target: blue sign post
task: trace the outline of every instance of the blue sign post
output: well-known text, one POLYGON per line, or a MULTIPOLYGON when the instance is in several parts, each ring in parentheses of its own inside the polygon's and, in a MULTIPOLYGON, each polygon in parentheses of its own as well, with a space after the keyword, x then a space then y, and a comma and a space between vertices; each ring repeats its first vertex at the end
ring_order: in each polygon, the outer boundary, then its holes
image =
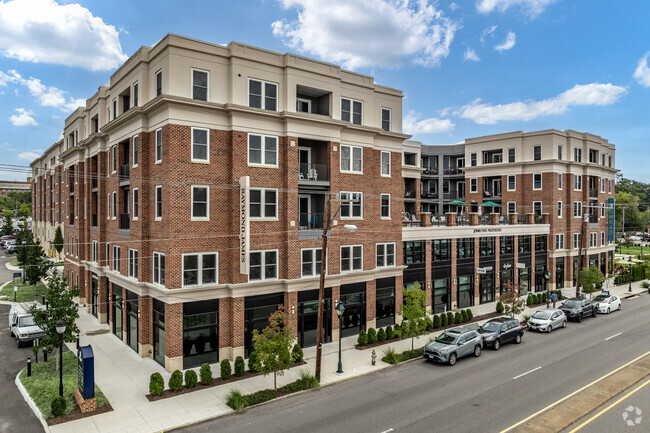
POLYGON ((95 397, 94 390, 94 356, 92 347, 89 345, 80 347, 78 351, 78 388, 80 393, 84 400, 87 400, 95 397))

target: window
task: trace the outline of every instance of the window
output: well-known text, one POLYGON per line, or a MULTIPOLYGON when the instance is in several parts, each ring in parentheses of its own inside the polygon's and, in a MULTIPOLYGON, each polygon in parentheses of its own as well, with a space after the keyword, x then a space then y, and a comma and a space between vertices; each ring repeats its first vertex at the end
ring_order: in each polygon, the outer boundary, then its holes
POLYGON ((479 251, 480 257, 489 257, 495 255, 495 237, 481 237, 479 243, 479 251))
POLYGON ((139 151, 139 136, 137 135, 133 137, 132 142, 133 142, 132 147, 133 158, 132 163, 133 167, 137 167, 138 165, 139 151))
POLYGON ((511 148, 509 149, 508 150, 508 162, 511 163, 515 162, 516 150, 515 148, 511 148))
POLYGON ((297 99, 296 111, 299 112, 311 113, 312 112, 311 105, 311 100, 308 99, 298 98, 297 99))
POLYGON ((136 220, 138 219, 139 209, 139 190, 138 188, 134 188, 132 192, 133 202, 132 209, 133 207, 133 213, 132 217, 135 221, 136 220))
POLYGON ((162 161, 162 129, 160 128, 155 131, 155 162, 157 163, 162 161))
POLYGON ((390 209, 390 194, 381 194, 381 218, 390 218, 391 214, 390 209))
POLYGON ((542 188, 542 174, 540 173, 535 173, 537 174, 533 174, 533 190, 541 190, 542 188))
POLYGON ((608 193, 612 194, 612 187, 613 181, 610 179, 608 179, 608 193))
POLYGON ((514 254, 514 236, 503 236, 501 237, 500 238, 500 254, 503 255, 510 255, 514 254))
MULTIPOLYGON (((425 263, 425 241, 417 241, 415 242, 403 242, 403 263, 407 265, 418 263, 425 263)), ((443 241, 432 241, 434 249, 434 255, 438 254, 440 256, 443 247, 448 256, 451 249, 450 239, 443 241), (441 243, 445 242, 445 245, 438 244, 441 243)), ((450 260, 449 255, 448 257, 436 257, 436 260, 450 260)))
POLYGON ((165 285, 165 255, 161 253, 153 252, 153 282, 160 285, 165 285))
POLYGON ((209 161, 209 130, 200 128, 192 128, 192 153, 191 157, 192 161, 209 161))
POLYGON ((606 215, 606 210, 605 203, 600 203, 600 218, 604 218, 606 215))
POLYGON ((341 202, 341 208, 340 210, 341 218, 363 218, 362 209, 362 192, 346 192, 342 191, 340 194, 341 202))
POLYGON ((254 134, 248 134, 248 165, 257 165, 278 166, 278 138, 274 136, 265 136, 254 134))
POLYGON ((542 201, 533 201, 533 213, 536 215, 541 215, 542 213, 542 201))
POLYGON ((606 156, 605 154, 601 154, 601 158, 602 162, 601 165, 605 166, 606 164, 606 156))
POLYGON ((117 101, 115 97, 113 100, 112 106, 113 114, 113 120, 116 119, 117 115, 117 101))
POLYGON ((156 205, 155 212, 155 218, 158 219, 162 219, 162 186, 156 186, 155 189, 155 201, 156 205))
POLYGON ((564 234, 556 234, 555 238, 556 244, 556 250, 562 250, 565 248, 564 245, 564 234))
POLYGON ((160 96, 162 93, 162 70, 158 70, 160 71, 157 71, 155 76, 156 80, 156 96, 160 96))
POLYGON ((277 91, 278 85, 275 83, 267 82, 253 79, 249 79, 249 107, 263 109, 271 111, 277 111, 277 91))
POLYGON ((473 167, 477 166, 477 153, 471 153, 470 156, 470 165, 473 167))
POLYGON ((110 244, 107 242, 105 246, 105 265, 108 266, 109 264, 110 248, 110 244))
POLYGON ((558 212, 557 214, 558 218, 562 218, 563 216, 563 214, 562 201, 558 201, 558 212))
POLYGON ((542 150, 542 146, 540 145, 538 145, 533 147, 533 160, 537 161, 542 159, 541 158, 542 150))
POLYGON ((390 176, 391 174, 391 152, 386 151, 382 151, 381 154, 381 175, 384 176, 390 176))
POLYGON ((601 240, 601 246, 607 245, 606 244, 605 232, 601 232, 600 234, 601 240))
POLYGON ((115 173, 117 170, 117 159, 116 146, 112 146, 111 151, 111 169, 112 173, 115 173))
POLYGON ((249 281, 263 280, 270 279, 274 279, 278 277, 278 250, 267 250, 265 251, 254 251, 250 252, 249 261, 249 281))
POLYGON ((391 129, 391 109, 387 108, 382 108, 381 111, 381 119, 382 123, 381 125, 382 129, 386 131, 390 131, 391 129))
POLYGON ((114 220, 117 216, 117 193, 118 192, 114 191, 112 193, 112 217, 114 220))
POLYGON ((605 178, 601 178, 601 193, 605 193, 606 191, 606 180, 605 178))
POLYGON ((363 247, 360 245, 355 245, 353 246, 341 246, 341 272, 345 272, 363 269, 362 260, 362 253, 363 247))
POLYGON ((520 235, 518 238, 518 247, 519 253, 530 253, 531 251, 531 235, 520 235))
POLYGON ((395 265, 395 243, 381 243, 376 245, 376 267, 387 267, 395 265))
POLYGON ((92 257, 91 257, 93 262, 98 262, 98 241, 94 241, 93 239, 92 244, 92 257))
POLYGON ((129 259, 128 257, 129 262, 128 267, 128 276, 134 278, 138 279, 138 270, 139 266, 138 259, 138 252, 137 250, 129 249, 128 253, 129 255, 129 259))
POLYGON ((192 69, 192 98, 196 100, 207 101, 208 99, 208 92, 209 72, 207 71, 192 69))
POLYGON ((218 253, 203 253, 201 254, 183 254, 183 286, 214 284, 218 283, 218 253))
POLYGON ((612 157, 610 154, 608 157, 608 167, 610 167, 611 169, 612 165, 612 157))
POLYGON ((558 160, 562 160, 562 145, 558 145, 557 152, 557 156, 558 160))
POLYGON ((477 191, 477 178, 470 178, 470 193, 476 193, 477 191))
POLYGON ((580 148, 574 148, 574 161, 577 162, 582 162, 582 149, 580 148))
POLYGON ((278 193, 278 189, 271 189, 251 188, 249 192, 250 196, 249 213, 251 218, 277 218, 278 193))
POLYGON ((558 190, 562 190, 563 186, 563 175, 562 173, 558 173, 558 190))
MULTIPOLYGON (((108 193, 107 196, 107 219, 110 219, 111 215, 111 193, 108 193)), ((67 213, 67 208, 66 211, 67 213)))
POLYGON ((581 217, 582 217, 582 202, 578 201, 575 201, 574 204, 574 210, 573 208, 574 217, 578 218, 581 217))
POLYGON ((507 182, 507 187, 508 191, 515 191, 516 189, 516 176, 514 175, 508 175, 507 178, 508 184, 507 182))
POLYGON ((209 186, 192 186, 191 193, 191 199, 192 205, 191 214, 191 218, 196 219, 209 219, 209 186))
POLYGON ((574 175, 574 190, 582 190, 582 175, 574 175))
MULTIPOLYGON (((341 120, 350 122, 354 124, 361 125, 362 123, 363 101, 355 100, 347 98, 341 98, 341 120)), ((382 117, 382 124, 383 122, 383 115, 382 117)))
POLYGON ((115 271, 119 272, 120 270, 120 247, 115 245, 113 247, 112 265, 112 269, 115 271))
POLYGON ((133 107, 138 106, 138 99, 139 95, 138 93, 139 87, 138 82, 135 82, 133 85, 133 107))
POLYGON ((597 247, 598 235, 598 233, 597 232, 593 232, 591 233, 590 234, 590 247, 597 247))
POLYGON ((341 151, 340 156, 340 172, 363 173, 363 148, 355 146, 341 145, 340 147, 341 151))
POLYGON ((507 205, 507 211, 508 215, 512 214, 516 214, 516 202, 508 202, 507 205))
POLYGON ((474 257, 474 238, 458 238, 457 241, 457 259, 466 259, 474 257))
POLYGON ((580 233, 574 233, 573 238, 573 249, 579 249, 580 247, 580 233))
POLYGON ((322 248, 314 248, 310 249, 301 249, 301 261, 302 277, 320 275, 321 271, 322 263, 322 248))

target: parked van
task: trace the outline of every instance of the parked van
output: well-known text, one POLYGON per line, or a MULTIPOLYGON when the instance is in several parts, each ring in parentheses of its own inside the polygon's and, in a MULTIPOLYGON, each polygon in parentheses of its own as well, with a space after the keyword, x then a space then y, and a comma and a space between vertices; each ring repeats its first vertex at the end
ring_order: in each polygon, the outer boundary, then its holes
POLYGON ((14 304, 10 310, 9 315, 9 324, 11 336, 15 338, 17 346, 20 347, 25 343, 44 337, 44 331, 35 324, 33 316, 29 311, 34 304, 38 308, 42 308, 41 304, 37 302, 33 302, 31 303, 24 303, 14 304))

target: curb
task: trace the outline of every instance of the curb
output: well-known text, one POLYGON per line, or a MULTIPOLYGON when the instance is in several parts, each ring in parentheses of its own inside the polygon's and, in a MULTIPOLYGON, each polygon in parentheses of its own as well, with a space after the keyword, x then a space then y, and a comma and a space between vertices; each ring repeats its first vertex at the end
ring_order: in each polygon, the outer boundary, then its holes
POLYGON ((45 432, 49 433, 50 430, 42 414, 38 408, 35 403, 31 398, 19 379, 19 376, 22 370, 16 375, 15 383, 18 389, 27 403, 41 423, 45 432))

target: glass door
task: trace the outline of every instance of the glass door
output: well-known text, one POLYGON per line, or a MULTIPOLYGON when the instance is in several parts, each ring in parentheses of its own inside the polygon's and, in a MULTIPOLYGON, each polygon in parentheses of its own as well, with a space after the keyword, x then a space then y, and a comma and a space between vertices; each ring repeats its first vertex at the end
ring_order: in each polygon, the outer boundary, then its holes
POLYGON ((123 322, 122 311, 122 296, 115 293, 113 295, 113 301, 112 305, 113 311, 113 332, 121 341, 123 337, 122 334, 122 326, 123 322))
POLYGON ((98 283, 97 279, 93 278, 92 281, 92 315, 96 317, 98 317, 98 283))
POLYGON ((311 229, 311 199, 310 195, 305 195, 301 194, 299 197, 299 223, 300 229, 311 229))
POLYGON ((311 148, 307 147, 299 147, 298 152, 299 150, 299 180, 308 180, 309 170, 311 167, 311 148))
MULTIPOLYGON (((318 306, 318 300, 299 303, 299 321, 298 326, 299 342, 302 348, 316 346, 317 342, 318 306)), ((331 341, 331 299, 325 299, 323 315, 323 329, 322 342, 326 343, 331 341)))

